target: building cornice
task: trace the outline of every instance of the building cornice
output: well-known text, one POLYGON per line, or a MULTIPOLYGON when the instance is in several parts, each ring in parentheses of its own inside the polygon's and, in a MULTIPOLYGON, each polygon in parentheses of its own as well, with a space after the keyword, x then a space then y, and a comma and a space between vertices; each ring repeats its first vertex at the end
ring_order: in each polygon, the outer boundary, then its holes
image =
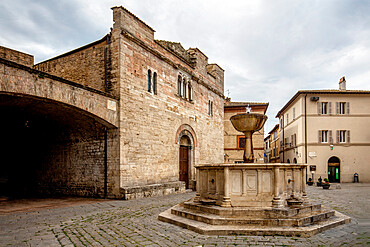
POLYGON ((287 104, 283 106, 281 110, 277 113, 276 118, 279 118, 284 112, 300 95, 319 94, 363 94, 370 94, 370 91, 368 90, 300 90, 289 100, 287 104))

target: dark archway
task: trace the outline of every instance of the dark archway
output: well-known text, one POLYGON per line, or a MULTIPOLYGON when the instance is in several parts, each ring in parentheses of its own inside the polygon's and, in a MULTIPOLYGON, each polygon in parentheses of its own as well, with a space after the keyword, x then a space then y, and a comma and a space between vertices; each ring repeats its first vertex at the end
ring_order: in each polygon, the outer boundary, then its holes
POLYGON ((338 157, 332 156, 328 161, 328 176, 329 182, 338 183, 340 183, 340 160, 338 157))
POLYGON ((294 165, 295 164, 297 164, 297 159, 295 157, 293 160, 294 165))
POLYGON ((0 133, 1 137, 0 146, 1 153, 0 170, 0 195, 10 198, 58 195, 69 195, 102 197, 113 192, 115 181, 110 174, 113 174, 112 167, 114 145, 112 140, 117 133, 115 129, 108 129, 113 126, 104 125, 102 121, 98 121, 79 109, 54 101, 31 97, 0 94, 0 113, 2 117, 0 124, 0 133))
POLYGON ((290 160, 288 158, 287 163, 290 164, 290 160))

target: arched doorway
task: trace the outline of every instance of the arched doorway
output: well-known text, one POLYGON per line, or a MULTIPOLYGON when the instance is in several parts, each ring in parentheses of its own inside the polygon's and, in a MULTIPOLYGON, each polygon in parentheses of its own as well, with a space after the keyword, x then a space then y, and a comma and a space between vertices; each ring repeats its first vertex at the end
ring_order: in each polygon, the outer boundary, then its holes
POLYGON ((194 166, 195 162, 195 152, 197 145, 197 137, 193 128, 189 125, 183 123, 178 129, 176 133, 176 144, 179 145, 179 181, 184 181, 186 184, 186 188, 189 188, 195 190, 195 170, 194 166))
POLYGON ((297 159, 295 157, 293 160, 294 165, 295 164, 297 164, 297 159))
POLYGON ((191 143, 190 139, 187 135, 183 135, 180 139, 179 159, 179 179, 180 181, 184 181, 186 184, 186 188, 189 188, 189 173, 190 167, 189 169, 190 163, 190 157, 191 143))
POLYGON ((288 158, 287 163, 290 164, 290 159, 289 160, 288 158))
POLYGON ((329 182, 335 182, 339 183, 340 181, 340 161, 338 157, 332 156, 334 157, 329 158, 328 163, 328 176, 329 182))

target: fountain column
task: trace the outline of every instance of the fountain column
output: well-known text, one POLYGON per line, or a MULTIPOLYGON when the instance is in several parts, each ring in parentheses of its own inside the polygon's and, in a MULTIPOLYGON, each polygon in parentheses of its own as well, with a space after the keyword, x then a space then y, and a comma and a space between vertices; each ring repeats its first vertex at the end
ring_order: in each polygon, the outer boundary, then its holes
POLYGON ((302 188, 302 199, 305 200, 307 199, 306 188, 305 172, 305 169, 303 168, 301 168, 301 176, 302 186, 301 184, 302 188))
POLYGON ((231 201, 229 189, 229 167, 225 166, 227 167, 224 167, 224 195, 222 203, 221 202, 221 207, 231 207, 231 201))
POLYGON ((196 195, 194 199, 194 202, 199 202, 200 200, 200 176, 199 172, 200 174, 200 169, 198 168, 196 168, 196 195))
POLYGON ((246 139, 244 152, 243 159, 244 163, 254 163, 254 158, 252 136, 253 133, 250 131, 244 133, 246 139))
POLYGON ((274 197, 272 202, 272 206, 276 208, 278 208, 283 207, 283 206, 279 193, 279 189, 280 173, 280 169, 277 167, 275 167, 274 170, 274 197))

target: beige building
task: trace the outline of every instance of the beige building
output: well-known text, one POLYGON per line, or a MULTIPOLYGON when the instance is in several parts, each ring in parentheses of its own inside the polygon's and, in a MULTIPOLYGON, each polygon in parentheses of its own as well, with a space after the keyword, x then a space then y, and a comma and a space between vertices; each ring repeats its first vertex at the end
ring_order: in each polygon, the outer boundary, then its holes
MULTIPOLYGON (((231 122, 230 119, 234 115, 242 113, 246 113, 248 107, 251 112, 265 114, 267 110, 269 103, 243 102, 231 102, 229 98, 227 98, 224 107, 224 158, 226 163, 243 163, 243 156, 245 145, 245 138, 243 133, 236 131, 231 122)), ((264 163, 264 127, 261 130, 253 134, 253 147, 255 159, 255 162, 260 163, 264 163)))
POLYGON ((280 148, 279 129, 279 124, 276 124, 273 129, 269 132, 267 137, 265 139, 265 154, 266 162, 269 163, 279 163, 280 161, 280 148))
POLYGON ((271 156, 272 152, 271 147, 271 136, 270 134, 264 138, 264 162, 266 163, 270 163, 271 161, 271 156))
POLYGON ((354 173, 357 173, 361 182, 370 182, 370 170, 369 166, 370 154, 370 91, 356 90, 346 90, 345 81, 344 76, 340 81, 339 90, 306 90, 298 91, 278 113, 277 116, 280 122, 280 129, 279 131, 281 147, 280 154, 281 162, 292 163, 306 163, 310 165, 308 169, 308 177, 314 176, 315 182, 319 177, 328 178, 332 182, 354 182, 354 173))
MULTIPOLYGON (((44 115, 36 116, 30 109, 27 114, 48 126, 44 117, 47 113, 54 122, 69 121, 71 127, 66 131, 64 122, 54 128, 50 128, 51 135, 44 135, 45 139, 42 143, 49 143, 48 152, 34 152, 35 164, 27 163, 28 169, 33 169, 37 175, 31 178, 36 190, 40 190, 40 183, 44 190, 53 193, 57 190, 59 194, 122 198, 128 199, 172 193, 194 187, 195 175, 195 164, 222 163, 224 159, 224 123, 224 70, 216 64, 208 64, 208 57, 197 48, 184 49, 179 43, 154 39, 154 29, 123 7, 113 7, 113 28, 106 36, 99 40, 69 52, 34 65, 32 56, 31 68, 25 68, 6 61, 7 66, 18 67, 23 72, 14 72, 14 76, 32 74, 23 81, 26 88, 44 91, 32 99, 32 107, 39 106, 52 94, 60 93, 61 97, 50 100, 50 105, 40 110, 44 115), (43 89, 39 85, 49 78, 68 88, 74 87, 70 94, 60 86, 56 87, 51 84, 43 89), (98 108, 104 109, 103 116, 114 115, 114 124, 110 124, 93 112, 98 108), (88 92, 105 98, 96 106, 83 98, 92 99, 88 92), (65 108, 59 107, 62 100, 72 103, 65 104, 65 108), (66 112, 64 117, 53 117, 66 112), (68 104, 78 104, 79 108, 73 107, 68 104), (77 123, 73 120, 86 117, 77 123), (67 115, 67 110, 77 113, 67 115), (45 161, 45 166, 39 163, 45 161)), ((6 178, 13 179, 14 184, 20 183, 19 175, 15 170, 6 178)), ((10 128, 16 128, 17 124, 9 123, 10 128)), ((16 104, 5 107, 12 109, 16 104)), ((14 88, 6 86, 6 91, 14 88)), ((11 81, 17 84, 17 78, 11 81)), ((14 129, 14 133, 20 132, 14 129)))

